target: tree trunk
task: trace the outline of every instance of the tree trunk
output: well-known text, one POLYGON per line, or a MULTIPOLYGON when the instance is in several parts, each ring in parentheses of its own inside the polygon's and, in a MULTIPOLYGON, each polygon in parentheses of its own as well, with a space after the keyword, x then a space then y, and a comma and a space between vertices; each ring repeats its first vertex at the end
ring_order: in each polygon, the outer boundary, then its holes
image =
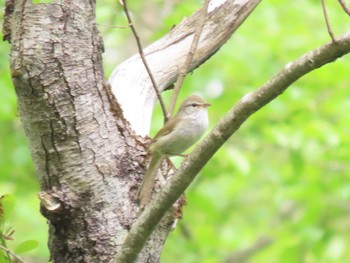
MULTIPOLYGON (((150 122, 150 116, 138 115, 137 120, 147 119, 140 130, 135 125, 135 119, 125 119, 123 112, 131 113, 124 104, 134 105, 138 101, 147 99, 138 91, 139 86, 128 93, 115 92, 123 101, 121 109, 104 77, 101 54, 104 48, 95 23, 95 2, 79 0, 75 1, 61 0, 48 4, 34 4, 28 0, 7 0, 6 5, 4 28, 4 38, 11 42, 11 73, 18 99, 18 107, 41 185, 42 192, 38 194, 42 202, 41 211, 48 220, 49 228, 49 246, 52 262, 110 262, 115 256, 137 216, 138 208, 135 196, 145 170, 147 140, 137 134, 145 135, 150 122)), ((216 32, 214 25, 220 26, 226 19, 219 20, 219 13, 224 11, 231 16, 230 10, 235 12, 236 16, 227 24, 224 36, 211 42, 211 48, 199 47, 200 56, 196 56, 191 70, 201 64, 222 45, 259 2, 259 0, 249 1, 240 0, 235 4, 230 1, 219 1, 219 7, 212 6, 208 20, 214 24, 205 32, 216 32)), ((174 211, 170 211, 156 228, 138 258, 137 262, 158 262, 166 238, 179 214, 176 206, 174 211)), ((167 46, 158 46, 158 50, 149 50, 148 55, 156 55, 159 50, 169 52, 171 40, 180 43, 185 40, 187 46, 195 24, 195 17, 181 23, 184 26, 171 33, 171 38, 166 37, 167 46), (188 29, 187 35, 179 38, 188 29)), ((172 69, 171 74, 164 76, 157 75, 157 79, 163 79, 162 90, 175 79, 178 69, 177 65, 171 64, 172 69)), ((113 87, 117 79, 123 87, 126 79, 120 79, 120 70, 115 72, 113 79, 113 87)), ((152 94, 152 89, 148 82, 144 90, 148 94, 152 94)), ((145 112, 152 112, 154 97, 152 103, 147 105, 145 112)), ((183 47, 177 55, 185 56, 187 49, 183 47)), ((169 59, 163 53, 161 66, 169 59)), ((131 63, 141 64, 133 58, 131 63)), ((129 68, 128 76, 134 72, 129 68)), ((170 68, 164 68, 165 73, 170 68)))
MULTIPOLYGON (((11 57, 11 72, 17 95, 20 114, 30 145, 32 155, 41 184, 42 192, 40 196, 43 201, 42 212, 48 218, 49 230, 49 247, 52 262, 110 262, 135 219, 138 208, 135 201, 135 196, 141 177, 145 170, 144 161, 146 154, 144 141, 132 133, 104 79, 101 54, 103 46, 95 24, 94 5, 93 1, 60 1, 54 4, 32 4, 31 1, 21 0, 14 3, 14 10, 11 16, 11 35, 7 35, 12 44, 11 57)), ((156 262, 171 225, 171 217, 167 217, 152 237, 152 242, 141 258, 152 253, 156 262)))

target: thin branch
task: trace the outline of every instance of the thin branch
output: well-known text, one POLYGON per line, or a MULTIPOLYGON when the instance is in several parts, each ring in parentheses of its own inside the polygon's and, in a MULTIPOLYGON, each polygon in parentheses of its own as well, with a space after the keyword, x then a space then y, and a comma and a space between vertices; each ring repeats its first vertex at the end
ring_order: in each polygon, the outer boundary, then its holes
MULTIPOLYGON (((109 80, 113 92, 116 96, 125 116, 133 130, 138 134, 144 136, 148 134, 152 113, 152 108, 151 106, 154 101, 154 97, 150 96, 149 92, 144 92, 145 90, 154 89, 146 71, 140 71, 144 66, 139 58, 139 53, 119 65, 114 70, 109 80), (137 104, 131 102, 129 97, 134 97, 138 100, 137 104), (129 89, 130 83, 133 83, 133 89, 129 89)), ((208 10, 206 25, 202 33, 199 46, 191 64, 190 71, 204 63, 210 57, 217 52, 220 48, 250 15, 262 0, 236 0, 234 1, 211 1, 208 10)), ((200 8, 197 12, 183 20, 167 34, 162 37, 146 48, 145 47, 144 52, 147 56, 147 61, 153 72, 157 72, 158 85, 162 91, 174 83, 179 75, 179 66, 182 65, 187 56, 201 9, 200 8)))
POLYGON ((1 249, 12 256, 20 262, 25 263, 25 261, 24 261, 18 256, 13 252, 4 246, 0 244, 0 249, 1 249))
POLYGON ((119 263, 126 262, 134 262, 148 238, 164 215, 190 184, 199 172, 220 147, 227 141, 251 115, 277 97, 282 93, 293 83, 308 73, 326 64, 334 61, 338 58, 350 52, 350 31, 336 39, 338 40, 336 45, 332 42, 322 46, 305 54, 293 62, 289 63, 276 75, 262 86, 253 92, 246 95, 219 121, 211 132, 198 144, 190 155, 185 160, 179 169, 169 181, 154 198, 137 220, 130 230, 120 249, 115 262, 119 263))
MULTIPOLYGON (((257 238, 254 243, 247 247, 234 252, 228 255, 227 259, 224 261, 227 263, 242 263, 247 262, 254 256, 259 252, 267 247, 276 241, 273 237, 265 234, 257 238)), ((282 208, 276 218, 272 218, 271 227, 273 228, 280 227, 285 221, 290 220, 297 211, 297 207, 295 203, 291 202, 286 206, 282 208)))
POLYGON ((128 21, 131 29, 136 40, 140 56, 143 63, 149 76, 152 83, 153 87, 161 106, 163 112, 165 123, 168 119, 168 115, 163 98, 161 97, 160 90, 150 69, 145 57, 142 46, 140 38, 138 35, 134 25, 133 24, 132 20, 127 7, 126 0, 121 0, 120 2, 126 15, 128 21))
POLYGON ((343 0, 338 0, 344 11, 350 16, 350 10, 346 5, 343 0))
POLYGON ((328 17, 326 8, 324 0, 321 0, 322 4, 322 7, 323 11, 326 24, 328 32, 331 38, 333 43, 335 43, 335 40, 334 35, 331 28, 328 17))
POLYGON ((178 95, 179 92, 181 88, 185 78, 188 72, 191 67, 190 64, 192 63, 194 55, 198 45, 201 34, 203 30, 208 10, 208 8, 210 0, 205 0, 196 26, 193 38, 190 49, 187 55, 186 60, 182 67, 180 69, 179 73, 173 92, 169 107, 168 112, 171 116, 167 116, 170 117, 173 115, 176 102, 178 95))
POLYGON ((252 257, 262 250, 269 246, 270 245, 274 242, 274 239, 268 236, 260 236, 254 243, 248 247, 244 249, 237 251, 233 253, 227 258, 225 262, 228 263, 242 263, 246 262, 252 257))

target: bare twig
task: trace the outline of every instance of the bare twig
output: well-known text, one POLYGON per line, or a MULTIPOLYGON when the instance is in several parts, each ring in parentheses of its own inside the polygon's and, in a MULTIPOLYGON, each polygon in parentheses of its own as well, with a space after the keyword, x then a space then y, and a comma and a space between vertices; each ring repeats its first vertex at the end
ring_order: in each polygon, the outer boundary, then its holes
POLYGON ((274 239, 268 236, 261 236, 250 246, 246 248, 239 251, 237 251, 233 253, 227 258, 225 262, 228 263, 242 263, 246 262, 252 257, 256 254, 270 245, 274 242, 274 239))
MULTIPOLYGON (((114 69, 109 81, 112 86, 113 93, 115 93, 122 108, 125 117, 129 122, 131 127, 137 134, 144 135, 148 134, 152 113, 152 109, 149 104, 151 98, 148 93, 143 93, 144 90, 153 90, 152 84, 147 74, 146 70, 140 72, 140 62, 139 55, 137 54, 124 62, 114 69), (130 103, 130 97, 136 97, 140 103, 135 104, 130 103), (126 88, 133 82, 133 89, 126 88), (135 75, 135 67, 137 71, 135 75)), ((250 15, 262 0, 236 0, 234 1, 211 1, 208 10, 205 27, 202 33, 199 46, 191 64, 190 71, 204 63, 207 59, 217 52, 220 48, 250 15)), ((179 66, 183 64, 189 49, 201 10, 200 8, 197 12, 183 20, 167 34, 146 48, 144 50, 148 62, 151 68, 153 73, 157 72, 157 82, 161 92, 175 82, 179 72, 179 66), (152 57, 147 55, 152 53, 152 57)), ((145 66, 141 65, 141 69, 145 66)))
POLYGON ((350 52, 350 31, 337 38, 337 46, 332 43, 328 43, 314 50, 310 51, 294 61, 288 64, 277 74, 255 91, 246 95, 220 120, 209 134, 200 142, 186 159, 181 167, 153 199, 131 228, 119 251, 115 262, 134 262, 146 241, 164 215, 191 183, 199 172, 220 147, 230 138, 251 115, 276 98, 281 94, 293 83, 308 73, 328 63, 332 62, 350 52))
POLYGON ((343 0, 338 0, 344 11, 350 16, 350 10, 346 5, 343 0))
MULTIPOLYGON (((267 235, 262 235, 256 239, 254 243, 247 247, 234 252, 228 255, 227 260, 226 258, 225 263, 242 263, 249 262, 249 260, 259 252, 275 242, 275 238, 271 236, 267 235)), ((289 202, 284 205, 280 210, 277 216, 272 219, 271 226, 273 229, 281 226, 285 221, 290 220, 297 211, 297 205, 293 202, 289 202)))
MULTIPOLYGON (((259 252, 267 247, 276 241, 274 237, 264 234, 256 239, 254 243, 247 247, 234 252, 228 255, 227 260, 226 258, 225 263, 242 263, 249 262, 249 260, 259 252)), ((297 211, 297 207, 296 203, 292 202, 288 202, 281 207, 279 212, 275 218, 272 218, 271 229, 274 229, 282 226, 286 221, 291 220, 297 211)))
POLYGON ((134 25, 133 24, 132 20, 127 7, 126 0, 121 0, 120 2, 126 15, 130 27, 133 33, 136 40, 140 56, 143 63, 149 76, 156 94, 161 106, 163 113, 164 117, 164 121, 165 123, 168 119, 168 115, 163 98, 162 98, 159 90, 160 90, 155 80, 147 62, 145 57, 141 43, 140 37, 138 35, 134 25))
POLYGON ((331 38, 333 43, 335 43, 336 42, 334 36, 334 35, 331 28, 328 17, 326 8, 324 0, 321 0, 322 4, 322 7, 323 11, 326 24, 328 32, 331 38))
POLYGON ((24 260, 23 260, 18 256, 10 250, 4 246, 0 244, 0 249, 1 249, 15 258, 17 258, 15 259, 19 261, 18 262, 26 263, 25 262, 24 260))
POLYGON ((194 34, 191 46, 186 58, 186 60, 184 64, 180 69, 180 71, 174 88, 168 111, 168 112, 172 117, 174 110, 175 106, 179 91, 180 91, 181 87, 192 62, 195 52, 197 48, 200 37, 205 23, 208 7, 210 1, 209 0, 205 0, 197 24, 194 34))

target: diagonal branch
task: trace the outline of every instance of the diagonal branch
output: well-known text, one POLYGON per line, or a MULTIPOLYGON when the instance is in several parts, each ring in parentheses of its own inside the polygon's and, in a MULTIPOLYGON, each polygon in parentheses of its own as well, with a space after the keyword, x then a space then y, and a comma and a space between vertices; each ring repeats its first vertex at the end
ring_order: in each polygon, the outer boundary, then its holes
POLYGON ((321 0, 322 3, 322 7, 325 20, 327 28, 327 30, 331 38, 333 43, 335 43, 335 38, 329 21, 327 11, 324 0, 321 0))
POLYGON ((261 236, 252 244, 248 247, 241 250, 235 252, 230 255, 229 256, 225 261, 225 263, 243 263, 248 262, 249 259, 262 250, 271 245, 274 241, 274 239, 268 236, 261 236))
POLYGON ((210 133, 198 144, 194 150, 184 162, 178 171, 155 197, 153 201, 149 204, 133 226, 125 240, 115 262, 132 262, 136 259, 139 252, 158 223, 172 205, 187 188, 202 168, 231 135, 235 133, 244 122, 255 112, 283 93, 290 85, 303 76, 312 71, 350 52, 350 31, 336 39, 336 45, 332 42, 324 45, 305 54, 291 63, 289 63, 277 74, 255 91, 246 95, 221 119, 210 133))
POLYGON ((26 261, 24 261, 18 256, 13 252, 4 246, 0 244, 0 249, 1 249, 12 256, 15 260, 16 258, 16 262, 26 263, 24 262, 26 261))
MULTIPOLYGON (((132 129, 139 135, 143 136, 148 135, 150 126, 154 103, 157 98, 144 66, 139 55, 135 55, 119 65, 113 72, 109 80, 114 94, 123 111, 124 116, 129 122, 132 129)), ((215 53, 231 36, 240 25, 245 21, 261 0, 211 0, 208 9, 203 30, 197 47, 188 71, 192 71, 203 63, 215 53)), ((183 65, 185 61, 192 42, 197 23, 201 16, 200 10, 189 17, 185 18, 174 28, 167 34, 143 50, 145 57, 155 79, 159 87, 159 92, 165 90, 175 82, 179 73, 179 65, 183 65)))
POLYGON ((151 81, 153 87, 161 106, 163 113, 165 121, 167 121, 168 117, 168 115, 163 98, 161 97, 160 90, 153 75, 145 57, 142 46, 140 38, 137 33, 135 26, 134 26, 130 15, 128 9, 127 5, 126 0, 121 0, 120 2, 126 15, 129 24, 135 38, 138 48, 141 59, 145 67, 151 81))
POLYGON ((206 18, 208 10, 209 3, 210 1, 209 0, 205 0, 202 8, 200 12, 201 14, 197 23, 197 24, 191 45, 190 49, 187 55, 186 60, 184 64, 181 68, 174 88, 172 98, 170 102, 170 103, 168 112, 171 117, 173 115, 176 102, 178 95, 183 83, 186 76, 189 71, 193 58, 199 42, 200 37, 202 33, 206 18))
POLYGON ((345 0, 338 0, 344 11, 350 16, 350 10, 346 5, 344 1, 345 0))

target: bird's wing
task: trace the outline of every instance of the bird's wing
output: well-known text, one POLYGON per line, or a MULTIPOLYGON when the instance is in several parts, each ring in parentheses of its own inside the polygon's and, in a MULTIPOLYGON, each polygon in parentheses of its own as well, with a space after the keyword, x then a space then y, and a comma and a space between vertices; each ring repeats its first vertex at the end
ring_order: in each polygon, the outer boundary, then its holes
POLYGON ((171 118, 166 125, 166 129, 164 129, 165 125, 162 129, 161 128, 152 140, 151 143, 157 141, 157 138, 165 136, 173 131, 178 121, 177 119, 171 118))

